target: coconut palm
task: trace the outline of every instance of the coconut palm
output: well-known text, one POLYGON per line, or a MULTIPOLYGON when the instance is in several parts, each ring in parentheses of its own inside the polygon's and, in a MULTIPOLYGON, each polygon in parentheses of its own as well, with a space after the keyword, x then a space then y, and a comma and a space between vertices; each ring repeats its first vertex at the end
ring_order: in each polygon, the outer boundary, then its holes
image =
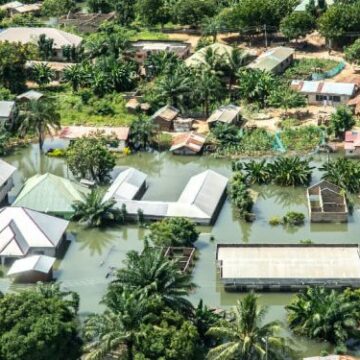
POLYGON ((251 184, 265 184, 269 182, 271 180, 269 171, 266 160, 257 161, 253 160, 250 161, 244 164, 244 169, 246 173, 246 177, 247 181, 251 184))
POLYGON ((132 290, 125 289, 117 295, 117 308, 112 310, 107 309, 102 314, 90 316, 85 324, 85 338, 90 342, 85 348, 85 360, 96 360, 103 359, 112 352, 117 353, 118 358, 123 359, 127 357, 129 360, 133 359, 133 348, 136 336, 139 332, 140 325, 146 322, 148 314, 148 308, 146 300, 141 292, 132 290))
POLYGON ((104 299, 104 303, 111 309, 116 309, 118 300, 117 295, 124 288, 142 289, 148 298, 158 298, 167 306, 176 311, 188 311, 193 309, 192 305, 186 297, 194 286, 191 280, 191 274, 181 272, 176 262, 166 258, 159 249, 151 248, 146 244, 143 252, 139 253, 135 251, 128 252, 125 261, 126 267, 118 270, 115 280, 112 282, 104 299))
POLYGON ((74 92, 77 92, 84 79, 84 71, 83 67, 79 64, 73 64, 75 65, 67 66, 64 70, 64 80, 70 83, 74 92))
POLYGON ((41 64, 35 64, 31 71, 31 76, 32 80, 36 82, 39 86, 40 87, 42 87, 50 83, 55 77, 55 72, 48 65, 44 63, 39 63, 41 64))
POLYGON ((285 338, 281 337, 279 333, 281 329, 279 322, 276 321, 264 324, 264 318, 266 314, 266 308, 259 306, 257 302, 257 297, 252 293, 246 295, 243 299, 238 301, 236 305, 229 314, 229 319, 220 321, 218 324, 209 329, 208 334, 220 340, 221 344, 209 351, 208 355, 208 359, 215 360, 232 360, 236 359, 247 360, 261 360, 265 359, 267 350, 267 358, 272 359, 288 359, 292 351, 285 338))
POLYGON ((140 116, 133 121, 130 128, 129 137, 129 141, 132 147, 136 149, 146 149, 151 143, 153 138, 156 133, 156 128, 154 124, 150 118, 147 118, 140 116))
POLYGON ((245 62, 245 57, 243 51, 238 48, 234 48, 231 52, 227 53, 226 57, 225 58, 226 63, 225 72, 226 74, 229 78, 229 91, 231 91, 236 78, 236 75, 243 66, 244 66, 245 62))
POLYGON ((309 166, 309 161, 305 159, 301 159, 297 156, 293 157, 282 157, 275 159, 273 163, 269 163, 267 166, 271 178, 274 183, 281 186, 293 186, 308 185, 310 182, 312 174, 312 170, 314 167, 309 166))
POLYGON ((117 92, 126 91, 133 89, 136 82, 137 76, 131 63, 129 63, 116 61, 112 60, 109 65, 112 82, 114 88, 117 92))
POLYGON ((42 151, 45 138, 46 134, 52 135, 53 132, 60 129, 60 116, 56 109, 55 104, 47 100, 35 101, 37 100, 32 100, 26 103, 23 114, 23 118, 19 130, 22 136, 29 133, 37 133, 40 151, 42 151))
POLYGON ((180 62, 178 58, 175 53, 166 51, 161 51, 150 54, 145 61, 144 66, 146 70, 146 75, 148 78, 152 78, 158 75, 163 74, 170 74, 174 72, 179 65, 180 62))
POLYGON ((328 289, 315 287, 317 288, 309 288, 302 293, 296 295, 290 304, 286 308, 288 315, 288 319, 289 327, 297 334, 313 339, 325 340, 337 345, 343 344, 351 338, 360 336, 358 327, 360 316, 357 300, 352 301, 351 299, 345 297, 343 293, 328 289))
POLYGON ((217 36, 220 31, 221 31, 221 27, 222 25, 221 20, 219 17, 215 17, 211 18, 210 17, 206 17, 203 21, 201 26, 202 34, 205 36, 212 36, 212 41, 214 44, 217 40, 217 36))
POLYGON ((284 115, 287 116, 289 108, 300 107, 305 106, 306 102, 305 97, 297 92, 286 86, 285 87, 281 87, 272 93, 269 98, 269 105, 282 108, 284 111, 284 115))
POLYGON ((121 214, 120 210, 114 207, 116 201, 112 199, 107 200, 103 200, 104 195, 103 191, 97 189, 93 189, 86 197, 84 201, 76 201, 72 206, 74 210, 74 213, 72 217, 72 220, 78 221, 90 227, 100 227, 108 224, 122 221, 121 214))

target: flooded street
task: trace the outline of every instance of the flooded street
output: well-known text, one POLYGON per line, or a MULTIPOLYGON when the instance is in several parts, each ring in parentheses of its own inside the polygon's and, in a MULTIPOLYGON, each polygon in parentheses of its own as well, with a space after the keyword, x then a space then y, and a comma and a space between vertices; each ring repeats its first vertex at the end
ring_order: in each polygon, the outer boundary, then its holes
MULTIPOLYGON (((283 216, 287 211, 294 210, 308 214, 305 192, 305 188, 283 188, 274 186, 252 187, 259 195, 255 205, 256 221, 252 223, 247 223, 238 219, 233 211, 230 202, 226 200, 214 227, 198 227, 202 234, 196 245, 198 249, 198 258, 193 274, 195 283, 199 286, 191 296, 195 305, 200 298, 211 307, 228 307, 234 305, 240 294, 224 292, 218 277, 215 257, 216 243, 283 243, 296 244, 302 240, 309 239, 316 243, 357 243, 359 239, 359 204, 355 204, 354 212, 347 224, 310 224, 307 218, 305 225, 297 228, 273 227, 267 223, 272 216, 283 216)), ((125 226, 102 230, 84 228, 73 223, 68 230, 74 234, 74 238, 67 251, 63 260, 58 261, 56 275, 64 287, 78 292, 80 296, 80 311, 82 315, 101 310, 99 303, 111 278, 111 267, 121 267, 126 253, 130 250, 142 250, 143 240, 146 230, 140 229, 135 225, 125 226)), ((207 169, 211 169, 229 177, 231 173, 230 161, 204 157, 178 157, 168 153, 134 154, 118 160, 118 166, 131 166, 148 174, 148 188, 143 199, 172 201, 177 199, 190 177, 207 169)), ((8 156, 5 160, 17 167, 19 171, 15 179, 16 186, 10 197, 13 198, 25 180, 35 174, 49 172, 66 177, 70 177, 63 159, 49 158, 40 155, 37 145, 31 145, 8 156)), ((290 301, 291 294, 270 294, 261 295, 261 303, 269 306, 268 320, 285 320, 284 306, 290 301)), ((314 355, 327 347, 323 344, 296 341, 306 347, 306 355, 314 355)), ((319 165, 326 160, 326 156, 317 156, 312 165, 319 165)), ((322 174, 314 170, 313 183, 319 181, 322 174)), ((58 147, 61 143, 47 141, 46 147, 58 147)), ((8 288, 7 279, 0 279, 1 288, 8 288)))

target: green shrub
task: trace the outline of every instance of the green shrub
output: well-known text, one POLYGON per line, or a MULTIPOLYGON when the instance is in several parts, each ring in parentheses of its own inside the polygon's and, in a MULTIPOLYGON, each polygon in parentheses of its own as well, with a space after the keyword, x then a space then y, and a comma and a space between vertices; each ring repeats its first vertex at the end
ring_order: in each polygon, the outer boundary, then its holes
POLYGON ((300 244, 313 244, 313 241, 310 239, 302 239, 304 240, 300 240, 300 244))
POLYGON ((85 105, 89 104, 90 101, 93 96, 93 95, 92 91, 88 89, 83 89, 85 90, 81 90, 79 93, 82 103, 85 105))
POLYGON ((90 113, 97 115, 107 116, 111 116, 115 114, 115 111, 113 107, 108 101, 103 99, 103 100, 98 101, 93 104, 93 109, 90 110, 90 113))
POLYGON ((159 133, 154 139, 157 145, 159 150, 167 150, 171 147, 172 143, 172 136, 169 134, 163 133, 159 133))
POLYGON ((287 225, 294 226, 299 226, 304 224, 305 220, 305 215, 302 213, 298 212, 290 211, 283 217, 283 223, 287 225))
POLYGON ((58 148, 56 149, 52 149, 47 152, 47 156, 51 157, 55 157, 59 158, 66 157, 66 149, 62 149, 58 148))
POLYGON ((269 219, 269 223, 271 226, 275 226, 280 225, 282 221, 280 217, 278 216, 274 216, 269 219))

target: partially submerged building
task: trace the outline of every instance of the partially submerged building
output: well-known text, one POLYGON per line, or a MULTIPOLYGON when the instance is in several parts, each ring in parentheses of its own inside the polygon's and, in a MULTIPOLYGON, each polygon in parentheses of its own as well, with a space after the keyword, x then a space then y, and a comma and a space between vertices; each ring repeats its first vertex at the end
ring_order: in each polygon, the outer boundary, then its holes
POLYGON ((327 82, 323 81, 313 81, 297 80, 293 80, 291 84, 291 88, 306 96, 309 104, 320 105, 331 105, 335 106, 341 104, 347 104, 350 99, 355 95, 356 91, 356 85, 353 83, 327 82))
POLYGON ((144 62, 150 54, 162 52, 162 51, 174 53, 178 57, 182 59, 187 58, 190 54, 191 47, 190 43, 180 41, 156 40, 139 40, 131 43, 133 54, 134 52, 134 60, 139 63, 143 64, 144 62))
POLYGON ((343 244, 339 245, 317 244, 294 244, 290 245, 276 244, 218 244, 216 255, 221 280, 227 291, 246 291, 250 289, 264 291, 297 291, 312 286, 320 286, 330 288, 360 287, 360 261, 358 244, 343 244))
POLYGON ((129 219, 137 219, 139 210, 143 213, 144 219, 149 220, 159 220, 169 217, 183 217, 188 218, 201 225, 209 225, 214 223, 220 210, 226 195, 226 191, 228 179, 212 170, 208 170, 191 177, 177 201, 173 202, 142 200, 130 200, 126 199, 126 192, 118 191, 112 196, 116 201, 116 206, 120 209, 125 205, 129 219))
POLYGON ((156 111, 151 117, 153 123, 162 131, 171 131, 173 128, 173 121, 176 119, 180 112, 177 108, 174 107, 169 105, 165 105, 165 106, 156 111))
POLYGON ((22 258, 29 255, 45 255, 55 257, 63 242, 66 238, 66 232, 69 222, 65 220, 22 207, 5 207, 0 210, 0 257, 3 264, 8 260, 22 258))
POLYGON ((42 175, 38 174, 28 179, 13 204, 13 206, 19 206, 24 207, 45 213, 60 216, 66 218, 70 218, 74 212, 74 210, 72 206, 75 201, 84 201, 85 197, 90 191, 88 188, 68 179, 48 173, 42 175))
POLYGON ((19 283, 26 283, 47 282, 53 280, 53 266, 57 258, 44 255, 32 255, 21 259, 15 260, 6 275, 12 278, 19 283))
POLYGON ((7 198, 8 194, 13 187, 14 186, 13 177, 13 176, 17 169, 15 167, 0 159, 0 204, 7 198))
POLYGON ((221 123, 231 125, 239 125, 241 120, 241 108, 238 106, 231 104, 227 105, 225 105, 215 110, 207 120, 207 122, 210 128, 214 126, 219 123, 221 123))
POLYGON ((346 156, 360 156, 360 132, 351 130, 345 132, 345 141, 344 145, 345 153, 346 156))
POLYGON ((280 74, 286 70, 293 62, 295 50, 291 48, 285 47, 280 46, 280 47, 273 48, 266 51, 248 65, 249 68, 261 70, 274 73, 275 74, 280 74))
POLYGON ((206 136, 193 132, 188 133, 180 134, 174 137, 172 143, 170 150, 173 154, 180 155, 194 155, 199 154, 202 150, 206 140, 206 136))
POLYGON ((309 211, 309 214, 311 222, 328 222, 343 223, 348 221, 348 210, 345 193, 340 187, 325 180, 323 180, 307 189, 307 195, 309 211))

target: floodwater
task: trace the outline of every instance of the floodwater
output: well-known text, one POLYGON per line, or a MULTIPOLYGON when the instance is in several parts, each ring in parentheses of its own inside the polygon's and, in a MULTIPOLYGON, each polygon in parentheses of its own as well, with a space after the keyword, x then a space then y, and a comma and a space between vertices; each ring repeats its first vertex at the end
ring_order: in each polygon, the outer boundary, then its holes
MULTIPOLYGON (((302 240, 309 239, 316 243, 358 243, 360 219, 359 204, 355 204, 354 212, 348 224, 311 224, 307 221, 304 226, 290 229, 281 226, 271 227, 267 221, 273 216, 282 216, 288 211, 292 210, 307 213, 305 188, 284 188, 273 186, 253 187, 259 194, 254 210, 256 214, 256 222, 247 223, 238 219, 227 199, 213 227, 200 227, 201 235, 196 245, 198 249, 198 259, 193 273, 194 281, 198 286, 190 298, 196 303, 201 299, 211 307, 228 307, 234 305, 241 295, 224 291, 218 277, 215 258, 216 243, 298 243, 302 240)), ((118 227, 103 230, 93 229, 86 229, 71 223, 70 230, 75 235, 63 259, 58 262, 55 274, 64 287, 78 292, 80 296, 80 309, 82 316, 92 312, 101 311, 102 307, 99 303, 111 278, 111 267, 120 267, 128 250, 141 250, 143 246, 143 237, 147 231, 134 225, 118 227)), ((226 176, 231 176, 230 161, 204 157, 180 157, 165 153, 139 153, 118 160, 118 166, 132 166, 145 172, 149 175, 148 189, 144 196, 145 199, 173 201, 177 199, 185 185, 191 176, 210 168, 226 176)), ((49 158, 40 155, 36 144, 16 151, 5 159, 19 169, 15 181, 16 186, 12 193, 11 198, 15 196, 26 179, 37 173, 49 172, 66 177, 70 176, 63 159, 49 158)), ((285 321, 286 315, 284 307, 291 299, 291 294, 277 293, 261 294, 260 302, 270 308, 266 320, 278 320, 285 321)), ((319 355, 320 350, 328 348, 326 344, 313 343, 296 338, 296 342, 307 355, 319 355)), ((56 140, 49 140, 44 148, 64 146, 63 142, 56 140)), ((314 165, 319 165, 326 160, 326 156, 317 156, 313 161, 314 165)), ((8 281, 0 278, 0 290, 8 288, 8 281)), ((319 181, 321 174, 314 170, 313 182, 319 181)), ((16 285, 9 288, 16 290, 16 285)))

